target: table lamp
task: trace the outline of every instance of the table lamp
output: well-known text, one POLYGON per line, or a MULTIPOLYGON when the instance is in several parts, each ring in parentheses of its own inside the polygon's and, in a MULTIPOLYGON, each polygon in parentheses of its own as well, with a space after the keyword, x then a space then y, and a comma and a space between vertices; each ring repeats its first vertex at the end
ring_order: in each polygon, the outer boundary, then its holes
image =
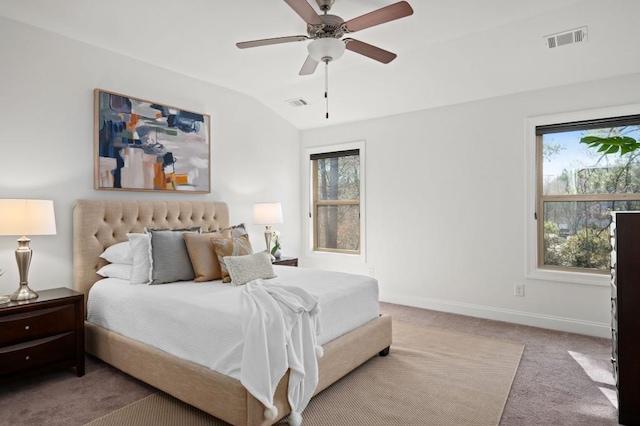
POLYGON ((271 225, 283 223, 283 220, 281 203, 260 203, 254 204, 253 213, 253 223, 257 225, 265 225, 265 233, 266 251, 270 255, 272 263, 276 258, 270 253, 271 245, 271 239, 272 235, 271 230, 271 225))
POLYGON ((28 273, 32 255, 32 251, 29 246, 30 240, 26 235, 56 235, 56 229, 53 200, 7 199, 0 199, 0 235, 22 236, 17 240, 18 246, 15 254, 19 272, 20 281, 18 290, 9 296, 12 301, 19 301, 37 298, 38 294, 28 287, 28 273))

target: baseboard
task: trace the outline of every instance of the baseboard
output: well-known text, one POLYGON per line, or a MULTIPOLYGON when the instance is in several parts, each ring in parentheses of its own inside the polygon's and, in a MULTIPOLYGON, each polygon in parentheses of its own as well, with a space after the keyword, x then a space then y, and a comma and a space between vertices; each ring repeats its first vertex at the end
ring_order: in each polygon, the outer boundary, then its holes
POLYGON ((611 338, 610 324, 587 321, 532 313, 464 303, 398 294, 385 292, 380 292, 380 301, 390 303, 464 315, 542 328, 606 338, 611 338))

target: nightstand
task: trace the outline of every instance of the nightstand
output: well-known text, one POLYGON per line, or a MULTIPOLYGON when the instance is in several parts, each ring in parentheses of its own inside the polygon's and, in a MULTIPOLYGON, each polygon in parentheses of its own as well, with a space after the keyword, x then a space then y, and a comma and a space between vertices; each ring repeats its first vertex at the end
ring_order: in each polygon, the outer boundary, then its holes
POLYGON ((298 258, 290 257, 284 257, 284 256, 272 262, 273 265, 291 266, 296 267, 298 266, 298 258))
POLYGON ((83 376, 85 372, 84 343, 84 294, 65 288, 39 291, 39 298, 0 305, 0 380, 21 373, 32 373, 57 368, 66 368, 75 367, 78 377, 83 376))

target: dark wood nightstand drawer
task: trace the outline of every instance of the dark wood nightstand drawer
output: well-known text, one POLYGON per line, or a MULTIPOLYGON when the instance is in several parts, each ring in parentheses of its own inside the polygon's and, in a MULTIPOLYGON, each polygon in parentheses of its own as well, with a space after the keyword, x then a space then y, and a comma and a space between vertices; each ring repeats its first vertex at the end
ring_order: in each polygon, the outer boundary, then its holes
POLYGON ((78 376, 83 376, 85 372, 84 345, 84 295, 67 288, 40 290, 38 298, 21 301, 13 301, 0 306, 0 384, 22 376, 39 374, 48 370, 75 367, 78 376))
POLYGON ((74 305, 61 306, 21 313, 0 317, 0 329, 3 331, 0 334, 0 346, 9 345, 74 330, 75 326, 76 314, 74 305))
POLYGON ((74 332, 70 332, 63 334, 57 335, 9 346, 0 348, 0 374, 7 374, 35 368, 60 361, 73 358, 75 353, 75 341, 76 337, 74 332))
POLYGON ((277 259, 273 262, 273 265, 290 266, 297 267, 298 265, 298 258, 286 257, 282 257, 277 259))

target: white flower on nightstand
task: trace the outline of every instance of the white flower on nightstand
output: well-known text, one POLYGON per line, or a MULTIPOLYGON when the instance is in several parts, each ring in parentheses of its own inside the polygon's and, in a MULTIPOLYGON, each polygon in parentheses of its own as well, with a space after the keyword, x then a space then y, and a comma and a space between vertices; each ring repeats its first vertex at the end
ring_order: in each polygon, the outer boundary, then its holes
POLYGON ((280 238, 281 240, 281 235, 279 231, 272 231, 272 240, 273 246, 271 249, 271 254, 277 258, 280 256, 276 256, 276 253, 281 249, 280 238))

